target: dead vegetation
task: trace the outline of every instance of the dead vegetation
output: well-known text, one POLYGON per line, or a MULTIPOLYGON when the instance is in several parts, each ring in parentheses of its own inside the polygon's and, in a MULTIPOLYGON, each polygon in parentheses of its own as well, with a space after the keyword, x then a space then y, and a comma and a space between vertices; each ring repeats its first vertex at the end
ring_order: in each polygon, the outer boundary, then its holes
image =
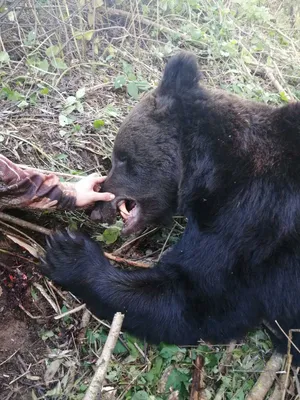
MULTIPOLYGON (((272 104, 279 104, 300 99, 300 7, 297 0, 278 1, 260 0, 142 0, 119 1, 87 0, 56 1, 44 0, 1 0, 0 5, 0 152, 23 166, 58 172, 65 181, 92 172, 106 173, 110 164, 109 159, 115 135, 123 118, 143 93, 156 85, 167 58, 183 47, 197 54, 206 85, 220 87, 248 98, 272 104)), ((110 326, 94 316, 73 296, 40 277, 36 265, 36 253, 44 244, 43 233, 60 225, 84 229, 103 242, 107 252, 119 265, 146 266, 159 258, 160 254, 175 242, 184 228, 184 219, 175 218, 172 230, 152 230, 122 243, 119 224, 109 229, 92 223, 84 212, 56 213, 11 213, 27 222, 22 226, 12 219, 0 218, 0 273, 1 277, 0 300, 0 389, 2 399, 83 399, 90 384, 110 326), (32 226, 43 228, 38 233, 32 226)), ((281 367, 277 358, 270 374, 269 367, 275 356, 267 363, 272 351, 268 337, 263 330, 250 334, 245 342, 229 346, 200 343, 196 349, 162 345, 154 348, 122 333, 111 357, 103 387, 102 398, 109 399, 242 399, 246 398, 295 399, 300 397, 298 371, 292 369, 289 354, 286 363, 281 367), (265 365, 262 377, 258 378, 265 365)))

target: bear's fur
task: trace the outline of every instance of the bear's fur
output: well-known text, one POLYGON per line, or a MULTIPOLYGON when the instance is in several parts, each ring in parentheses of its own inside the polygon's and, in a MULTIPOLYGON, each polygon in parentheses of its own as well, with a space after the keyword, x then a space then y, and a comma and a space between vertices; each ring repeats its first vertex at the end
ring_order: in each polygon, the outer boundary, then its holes
POLYGON ((43 268, 49 277, 81 297, 99 317, 110 319, 118 310, 125 313, 124 327, 133 334, 154 343, 165 342, 181 345, 196 344, 199 339, 220 343, 242 338, 246 333, 264 322, 276 333, 274 337, 285 351, 286 341, 275 321, 287 332, 292 328, 300 328, 300 103, 294 103, 278 108, 245 100, 218 90, 208 90, 198 83, 199 73, 195 57, 187 53, 179 53, 168 62, 160 86, 143 98, 123 123, 116 138, 112 160, 112 169, 102 189, 117 194, 114 202, 99 204, 93 213, 94 217, 112 221, 116 215, 117 209, 124 200, 130 214, 125 225, 124 234, 137 231, 148 225, 167 221, 177 209, 187 217, 188 223, 182 238, 153 269, 128 271, 111 267, 98 244, 80 233, 60 233, 51 238, 43 268))

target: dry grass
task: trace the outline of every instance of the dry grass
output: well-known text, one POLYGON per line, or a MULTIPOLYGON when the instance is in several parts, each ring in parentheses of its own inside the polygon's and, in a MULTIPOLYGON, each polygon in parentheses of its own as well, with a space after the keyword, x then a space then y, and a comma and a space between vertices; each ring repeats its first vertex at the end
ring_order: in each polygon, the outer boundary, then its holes
MULTIPOLYGON (((300 99, 300 9, 297 1, 245 0, 166 0, 160 1, 120 0, 116 2, 97 0, 60 1, 40 0, 4 1, 0 5, 0 151, 16 162, 41 168, 75 175, 107 171, 114 137, 123 119, 137 100, 136 95, 156 85, 167 58, 182 48, 190 50, 197 54, 206 84, 212 87, 220 87, 248 98, 273 104, 282 104, 290 99, 300 99), (84 87, 86 92, 76 97, 76 91, 84 87)), ((10 379, 3 382, 4 398, 81 399, 92 376, 95 363, 107 334, 106 322, 100 321, 83 309, 55 320, 63 312, 76 308, 79 304, 77 299, 43 280, 33 272, 32 281, 43 286, 34 286, 22 310, 29 322, 39 334, 48 349, 40 361, 23 362, 23 369, 10 372, 10 379)), ((183 349, 177 352, 167 347, 155 348, 146 346, 125 335, 119 343, 119 353, 113 356, 106 384, 106 398, 164 399, 169 397, 168 375, 163 373, 172 364, 171 376, 177 383, 181 399, 187 398, 192 366, 197 354, 205 355, 206 391, 209 398, 240 399, 250 390, 270 351, 268 339, 262 331, 249 336, 247 343, 238 345, 233 352, 233 360, 227 368, 227 376, 221 377, 218 364, 226 347, 201 345, 196 349, 183 349)), ((159 257, 161 251, 171 245, 181 233, 180 220, 176 220, 172 231, 155 231, 122 249, 126 256, 142 259, 150 248, 152 258, 159 257)), ((50 227, 56 224, 82 227, 98 237, 104 229, 90 222, 83 213, 63 213, 50 218, 46 214, 29 217, 50 227)), ((19 353, 15 352, 0 368, 8 367, 19 353)), ((123 243, 119 240, 108 249, 117 250, 123 243)), ((296 393, 294 379, 287 393, 296 393)))

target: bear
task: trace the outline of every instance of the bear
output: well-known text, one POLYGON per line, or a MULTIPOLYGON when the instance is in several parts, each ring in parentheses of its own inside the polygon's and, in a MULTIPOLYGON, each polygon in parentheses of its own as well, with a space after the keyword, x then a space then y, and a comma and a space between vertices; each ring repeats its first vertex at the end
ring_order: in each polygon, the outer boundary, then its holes
MULTIPOLYGON (((91 215, 95 219, 112 222, 119 212, 124 220, 123 234, 132 234, 150 225, 166 223, 178 209, 187 219, 186 228, 177 244, 165 254, 153 268, 138 270, 122 270, 111 265, 105 257, 100 245, 82 233, 65 231, 56 233, 48 239, 47 250, 42 263, 43 272, 51 279, 80 297, 98 317, 110 320, 118 310, 125 314, 123 328, 132 334, 154 344, 162 342, 180 345, 196 345, 200 339, 213 343, 226 343, 244 338, 247 333, 264 323, 269 327, 275 345, 279 351, 285 352, 287 341, 281 330, 287 333, 291 329, 300 327, 300 102, 276 107, 247 100, 221 90, 206 88, 202 83, 196 57, 190 53, 182 52, 169 59, 158 87, 143 97, 123 122, 116 137, 112 157, 112 168, 102 189, 116 195, 112 202, 98 204, 91 215)), ((294 344, 299 342, 294 334, 294 344)))

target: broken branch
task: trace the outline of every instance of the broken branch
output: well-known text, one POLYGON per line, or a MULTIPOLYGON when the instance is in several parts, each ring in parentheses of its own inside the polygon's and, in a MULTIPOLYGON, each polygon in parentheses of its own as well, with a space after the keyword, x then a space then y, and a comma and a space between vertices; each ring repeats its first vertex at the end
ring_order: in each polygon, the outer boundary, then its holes
MULTIPOLYGON (((47 236, 51 235, 53 232, 49 229, 45 228, 29 222, 10 215, 2 212, 0 210, 0 220, 6 221, 11 223, 36 232, 41 233, 47 236)), ((104 252, 104 256, 109 259, 118 263, 122 263, 130 266, 142 268, 148 268, 152 265, 149 263, 135 261, 119 257, 114 255, 110 253, 104 252)))
POLYGON ((116 313, 112 322, 110 330, 105 344, 101 355, 97 362, 97 369, 86 393, 83 400, 96 400, 100 396, 103 383, 107 370, 111 356, 117 342, 121 329, 124 317, 124 315, 119 312, 116 313))
POLYGON ((284 356, 276 352, 275 351, 267 363, 263 371, 254 386, 251 390, 245 400, 263 400, 267 394, 271 387, 275 379, 277 373, 281 368, 283 361, 284 356))

